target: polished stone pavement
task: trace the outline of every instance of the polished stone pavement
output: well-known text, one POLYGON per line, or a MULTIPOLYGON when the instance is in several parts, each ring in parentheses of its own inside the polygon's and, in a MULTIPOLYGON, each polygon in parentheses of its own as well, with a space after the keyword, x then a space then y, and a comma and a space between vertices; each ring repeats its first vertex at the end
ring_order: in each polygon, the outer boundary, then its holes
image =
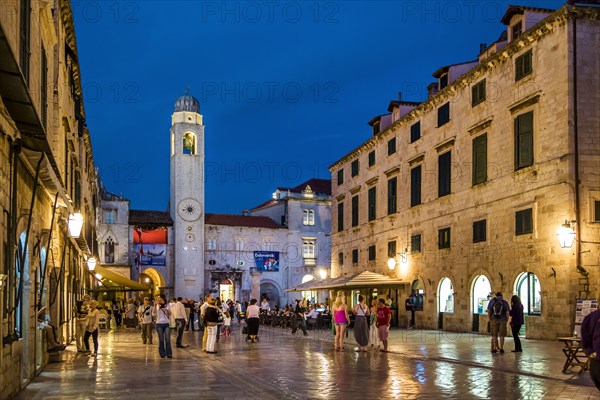
POLYGON ((138 333, 122 329, 101 334, 100 351, 96 358, 74 352, 73 344, 63 353, 61 362, 51 364, 20 393, 17 399, 237 399, 441 399, 600 399, 600 393, 592 384, 588 373, 561 372, 564 360, 559 342, 523 340, 524 353, 511 353, 512 343, 507 339, 506 354, 490 354, 489 337, 472 334, 459 334, 439 331, 393 330, 390 336, 390 353, 354 353, 351 332, 344 352, 334 352, 330 331, 310 331, 306 337, 276 328, 261 327, 261 342, 249 344, 242 340, 239 328, 234 325, 234 334, 218 343, 218 354, 210 355, 201 352, 201 332, 185 332, 184 340, 191 346, 185 349, 174 349, 173 359, 160 359, 156 345, 144 346, 138 333))

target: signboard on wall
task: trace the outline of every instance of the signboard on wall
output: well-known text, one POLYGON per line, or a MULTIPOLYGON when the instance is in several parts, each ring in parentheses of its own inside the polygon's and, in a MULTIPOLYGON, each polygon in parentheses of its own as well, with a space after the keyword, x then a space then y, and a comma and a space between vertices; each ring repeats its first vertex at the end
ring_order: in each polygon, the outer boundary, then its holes
POLYGON ((166 266, 166 262, 167 244, 157 244, 143 243, 145 244, 136 243, 135 245, 136 265, 149 266, 166 266))
POLYGON ((581 324, 584 318, 589 314, 595 312, 598 308, 598 303, 597 299, 577 299, 576 307, 575 326, 575 331, 578 337, 581 337, 581 324))
POLYGON ((271 251, 267 252, 263 251, 254 251, 254 257, 257 270, 262 272, 271 271, 279 271, 279 252, 271 251))

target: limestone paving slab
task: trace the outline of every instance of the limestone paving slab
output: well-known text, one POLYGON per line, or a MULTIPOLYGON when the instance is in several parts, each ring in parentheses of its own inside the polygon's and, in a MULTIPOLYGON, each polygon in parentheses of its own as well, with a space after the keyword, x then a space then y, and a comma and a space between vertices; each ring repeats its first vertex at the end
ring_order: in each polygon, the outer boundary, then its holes
POLYGON ((370 352, 356 354, 352 345, 352 332, 348 337, 344 352, 333 352, 331 332, 327 331, 311 331, 306 337, 276 328, 261 327, 259 343, 246 343, 235 326, 232 337, 222 337, 218 345, 218 354, 212 356, 201 351, 202 332, 186 332, 183 339, 190 347, 183 349, 173 348, 173 359, 160 359, 156 345, 142 345, 138 332, 122 330, 100 334, 100 353, 96 358, 75 352, 72 345, 62 354, 62 362, 50 364, 16 398, 21 400, 48 399, 274 399, 360 399, 368 398, 395 399, 486 399, 492 397, 506 399, 600 399, 600 393, 592 384, 588 374, 561 373, 562 365, 560 347, 552 342, 524 341, 525 353, 518 355, 509 352, 500 356, 489 353, 489 337, 465 334, 441 335, 436 331, 391 331, 391 353, 370 352))

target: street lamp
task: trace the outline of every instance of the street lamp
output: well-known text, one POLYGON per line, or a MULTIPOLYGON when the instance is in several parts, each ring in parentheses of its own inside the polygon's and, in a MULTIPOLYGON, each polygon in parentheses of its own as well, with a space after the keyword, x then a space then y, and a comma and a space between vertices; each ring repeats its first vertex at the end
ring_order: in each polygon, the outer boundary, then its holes
POLYGON ((96 279, 101 280, 102 280, 103 276, 98 273, 96 273, 95 276, 96 279))
POLYGON ((394 257, 388 259, 387 263, 389 270, 394 270, 396 265, 396 261, 394 257))
POLYGON ((79 237, 81 232, 84 220, 83 216, 79 213, 74 213, 69 215, 68 220, 68 229, 70 237, 76 238, 79 237))
POLYGON ((320 276, 321 279, 325 279, 327 276, 327 271, 325 269, 321 269, 319 272, 320 276))
POLYGON ((565 220, 565 223, 561 225, 561 226, 558 230, 557 235, 559 243, 561 248, 571 248, 575 240, 576 234, 572 227, 572 222, 565 220))
POLYGON ((89 270, 92 271, 94 271, 97 263, 96 259, 94 257, 90 257, 87 261, 87 265, 89 270))

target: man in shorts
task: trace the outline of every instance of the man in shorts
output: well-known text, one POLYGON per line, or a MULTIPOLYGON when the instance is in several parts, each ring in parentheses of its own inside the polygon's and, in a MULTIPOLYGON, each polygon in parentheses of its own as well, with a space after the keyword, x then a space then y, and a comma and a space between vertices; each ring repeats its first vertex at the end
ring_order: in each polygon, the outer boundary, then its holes
POLYGON ((379 339, 383 344, 383 348, 379 350, 382 352, 388 352, 388 339, 389 331, 391 320, 391 313, 390 309, 386 304, 384 299, 380 298, 378 304, 376 326, 378 330, 379 339))
POLYGON ((497 292, 496 297, 489 302, 487 309, 492 337, 491 342, 491 352, 494 353, 499 352, 504 354, 504 341, 507 331, 507 325, 510 309, 508 302, 504 300, 501 292, 497 292))

